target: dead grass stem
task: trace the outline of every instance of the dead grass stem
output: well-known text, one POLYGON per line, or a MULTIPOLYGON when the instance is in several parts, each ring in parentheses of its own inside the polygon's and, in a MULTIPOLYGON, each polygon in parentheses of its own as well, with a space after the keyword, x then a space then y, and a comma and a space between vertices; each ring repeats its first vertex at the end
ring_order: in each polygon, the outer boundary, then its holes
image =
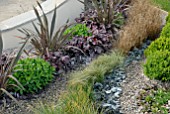
POLYGON ((128 18, 126 24, 123 28, 120 33, 120 37, 118 43, 118 48, 124 52, 126 53, 134 47, 137 47, 141 45, 144 40, 148 37, 153 38, 151 39, 155 38, 156 35, 158 35, 161 29, 160 28, 162 24, 161 11, 150 4, 149 0, 132 0, 130 8, 128 14, 128 18))

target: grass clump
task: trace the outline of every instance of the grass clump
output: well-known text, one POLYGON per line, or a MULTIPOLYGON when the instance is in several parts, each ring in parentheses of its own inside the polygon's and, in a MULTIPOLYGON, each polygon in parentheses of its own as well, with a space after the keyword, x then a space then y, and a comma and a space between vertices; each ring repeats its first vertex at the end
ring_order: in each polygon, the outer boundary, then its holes
POLYGON ((85 88, 81 86, 77 86, 76 88, 75 86, 73 90, 73 88, 68 90, 67 93, 64 94, 61 98, 59 106, 57 110, 60 110, 60 113, 63 114, 61 113, 68 114, 98 114, 98 112, 95 108, 95 105, 90 98, 91 94, 91 87, 87 87, 85 90, 85 88))
POLYGON ((69 90, 63 94, 60 98, 59 104, 55 105, 56 104, 49 105, 45 105, 41 103, 40 107, 39 107, 36 109, 34 109, 35 114, 99 114, 97 110, 96 111, 95 106, 91 99, 89 99, 89 97, 91 93, 91 88, 87 89, 87 91, 86 91, 80 86, 77 87, 73 89, 69 90))
POLYGON ((159 7, 164 10, 169 12, 170 10, 170 1, 168 0, 152 0, 153 4, 159 7))
POLYGON ((80 109, 76 109, 78 108, 82 108, 86 111, 78 114, 84 114, 88 111, 86 110, 91 110, 95 112, 90 114, 95 114, 97 113, 96 109, 94 108, 94 103, 92 101, 92 93, 91 95, 92 89, 92 85, 97 81, 102 81, 104 77, 105 74, 110 72, 115 67, 123 61, 123 57, 119 55, 115 52, 113 52, 109 55, 104 55, 99 57, 95 60, 87 67, 85 69, 75 73, 71 74, 70 80, 68 84, 69 92, 66 96, 66 99, 64 96, 63 100, 68 99, 68 101, 73 102, 75 103, 73 104, 68 103, 70 102, 65 102, 67 104, 65 104, 63 109, 65 110, 69 109, 68 112, 76 113, 75 111, 80 109), (74 96, 70 97, 71 93, 70 95, 71 92, 73 95, 74 96), (75 104, 78 104, 77 106, 75 104), (76 107, 78 106, 80 106, 80 107, 76 107), (81 100, 76 100, 79 99, 81 100), (69 108, 72 107, 74 108, 69 108), (87 107, 86 105, 87 103, 87 107), (89 106, 90 104, 90 108, 89 106), (81 99, 82 98, 84 99, 81 99), (75 110, 72 110, 73 109, 75 110))
POLYGON ((106 54, 99 57, 91 63, 88 67, 81 71, 73 73, 72 75, 71 73, 71 79, 70 77, 69 85, 71 85, 71 86, 75 84, 76 85, 87 85, 87 87, 90 83, 92 84, 96 81, 102 81, 104 77, 105 74, 110 72, 115 66, 121 63, 122 63, 123 59, 123 57, 118 54, 120 53, 113 52, 109 55, 106 55, 106 54))
MULTIPOLYGON (((123 62, 123 58, 120 54, 116 52, 112 52, 111 54, 107 55, 106 54, 99 57, 91 63, 83 70, 81 70, 77 72, 75 72, 70 75, 70 79, 68 85, 67 91, 60 97, 58 105, 56 105, 55 111, 51 111, 53 112, 58 111, 57 114, 97 114, 99 113, 96 107, 95 108, 95 104, 92 99, 92 85, 93 85, 95 81, 102 81, 104 77, 105 74, 108 73, 113 70, 113 68, 122 63, 123 62)), ((39 109, 39 112, 41 112, 41 114, 49 114, 51 113, 42 113, 47 111, 45 110, 49 110, 50 107, 45 107, 45 109, 39 109)), ((34 113, 39 114, 37 111, 34 113)))
POLYGON ((129 9, 128 16, 126 23, 126 25, 125 25, 120 33, 120 37, 118 44, 118 48, 124 52, 126 53, 134 47, 139 47, 148 36, 153 39, 154 38, 159 34, 161 30, 160 28, 162 24, 161 11, 158 9, 152 6, 149 0, 133 0, 131 4, 131 8, 129 9))

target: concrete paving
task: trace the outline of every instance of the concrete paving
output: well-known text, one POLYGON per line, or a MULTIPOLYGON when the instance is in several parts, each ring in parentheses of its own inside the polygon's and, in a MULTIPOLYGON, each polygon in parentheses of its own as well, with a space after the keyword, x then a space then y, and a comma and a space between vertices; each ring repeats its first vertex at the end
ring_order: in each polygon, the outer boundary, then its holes
POLYGON ((37 5, 36 1, 41 2, 43 2, 43 0, 0 0, 0 22, 4 21, 5 20, 20 14, 28 11, 34 9, 31 7, 36 6, 37 6, 37 5))

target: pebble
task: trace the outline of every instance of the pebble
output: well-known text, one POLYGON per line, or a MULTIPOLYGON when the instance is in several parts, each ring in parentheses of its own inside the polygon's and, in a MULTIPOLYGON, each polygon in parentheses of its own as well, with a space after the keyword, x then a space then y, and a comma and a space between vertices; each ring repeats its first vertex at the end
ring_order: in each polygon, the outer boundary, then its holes
MULTIPOLYGON (((143 59, 143 55, 145 48, 149 45, 151 41, 149 40, 147 40, 142 46, 140 49, 136 48, 133 49, 133 51, 129 52, 129 54, 125 60, 123 66, 118 66, 117 68, 113 69, 113 72, 108 75, 106 75, 104 81, 102 83, 96 82, 93 87, 94 91, 95 99, 100 108, 101 107, 104 114, 121 114, 120 107, 121 109, 119 98, 123 91, 119 83, 126 82, 125 80, 126 76, 125 67, 129 66, 132 62, 137 62, 143 59)), ((133 107, 129 107, 129 109, 131 108, 135 108, 133 107)), ((140 110, 140 109, 136 111, 139 112, 140 110)))

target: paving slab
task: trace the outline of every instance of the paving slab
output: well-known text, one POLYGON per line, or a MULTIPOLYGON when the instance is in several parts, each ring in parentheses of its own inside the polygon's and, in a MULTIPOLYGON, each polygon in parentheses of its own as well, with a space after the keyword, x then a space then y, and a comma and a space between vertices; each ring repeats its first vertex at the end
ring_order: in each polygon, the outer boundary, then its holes
POLYGON ((33 6, 37 6, 37 1, 39 2, 43 2, 44 0, 0 0, 0 22, 4 21, 5 20, 20 14, 28 11, 33 9, 33 6))

